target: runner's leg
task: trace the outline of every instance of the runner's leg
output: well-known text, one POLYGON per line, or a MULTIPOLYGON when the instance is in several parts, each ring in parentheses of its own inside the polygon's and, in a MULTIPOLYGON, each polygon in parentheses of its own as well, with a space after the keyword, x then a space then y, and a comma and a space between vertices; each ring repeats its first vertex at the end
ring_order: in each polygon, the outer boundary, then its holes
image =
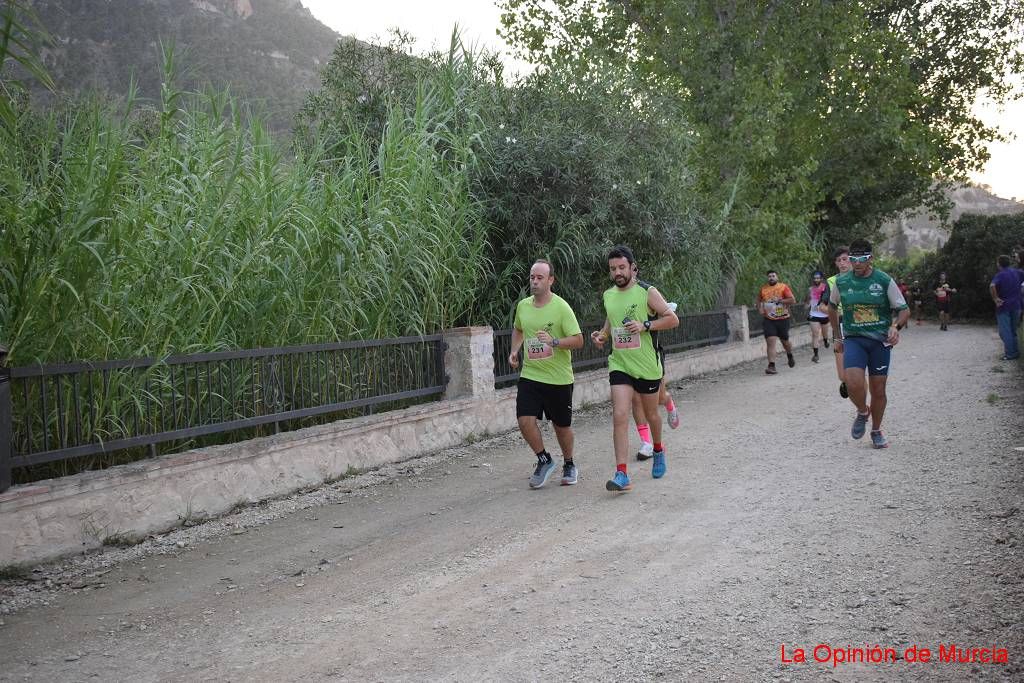
POLYGON ((628 432, 632 406, 632 398, 634 393, 633 386, 626 384, 612 384, 611 389, 611 395, 613 416, 613 440, 616 466, 625 466, 628 460, 629 442, 629 436, 628 432))
POLYGON ((870 404, 870 408, 872 416, 872 431, 876 431, 880 430, 882 421, 887 404, 887 397, 886 390, 887 376, 883 375, 870 375, 868 379, 871 400, 870 404))
POLYGON ((553 425, 556 437, 562 452, 563 458, 567 461, 573 461, 574 447, 574 434, 571 426, 563 426, 553 425))
POLYGON ((527 443, 534 453, 540 453, 544 451, 543 441, 537 418, 533 416, 519 416, 518 421, 519 429, 524 439, 527 443))

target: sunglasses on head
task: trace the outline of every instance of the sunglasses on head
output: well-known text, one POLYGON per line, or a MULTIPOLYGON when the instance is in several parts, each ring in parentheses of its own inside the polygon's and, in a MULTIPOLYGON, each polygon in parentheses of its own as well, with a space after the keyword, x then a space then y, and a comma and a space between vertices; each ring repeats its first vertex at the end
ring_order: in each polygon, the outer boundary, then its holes
POLYGON ((854 263, 860 263, 867 262, 871 257, 871 252, 866 254, 856 255, 850 255, 849 260, 854 263))

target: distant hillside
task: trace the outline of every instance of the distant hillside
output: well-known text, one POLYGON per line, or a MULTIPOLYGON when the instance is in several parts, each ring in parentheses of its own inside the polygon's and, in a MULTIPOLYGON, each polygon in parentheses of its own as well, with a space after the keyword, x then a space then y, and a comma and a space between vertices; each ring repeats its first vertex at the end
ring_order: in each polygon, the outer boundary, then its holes
MULTIPOLYGON (((882 246, 882 251, 902 257, 914 250, 935 250, 942 246, 949 237, 950 230, 940 226, 939 221, 931 218, 926 214, 901 218, 882 227, 887 238, 882 246)), ((988 215, 1012 214, 1024 211, 1024 203, 999 197, 993 194, 983 187, 973 186, 963 186, 946 194, 955 205, 950 214, 950 224, 965 213, 988 215)))
POLYGON ((159 95, 161 78, 159 41, 175 41, 183 78, 180 85, 190 89, 207 83, 219 88, 229 87, 233 93, 265 112, 273 129, 288 130, 308 91, 319 88, 319 67, 326 64, 340 36, 314 18, 297 0, 73 0, 34 0, 31 4, 54 41, 44 52, 44 61, 62 93, 78 93, 89 89, 117 96, 125 94, 132 75, 138 82, 141 97, 154 98, 159 95))

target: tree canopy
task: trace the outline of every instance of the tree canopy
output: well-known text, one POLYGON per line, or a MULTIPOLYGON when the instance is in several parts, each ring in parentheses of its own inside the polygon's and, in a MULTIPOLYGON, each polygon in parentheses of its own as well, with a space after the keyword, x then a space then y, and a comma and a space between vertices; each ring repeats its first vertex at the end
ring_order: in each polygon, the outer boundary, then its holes
POLYGON ((986 161, 985 144, 1000 135, 975 117, 970 107, 982 91, 998 102, 1011 96, 1007 77, 1022 70, 1021 35, 1024 7, 1018 0, 966 0, 954 4, 919 0, 869 0, 853 3, 769 0, 503 0, 503 34, 524 57, 547 68, 583 74, 617 65, 663 93, 678 97, 680 115, 696 139, 690 159, 705 212, 727 211, 723 232, 728 249, 722 265, 725 276, 719 304, 732 303, 734 283, 745 267, 759 269, 765 262, 814 249, 822 251, 855 235, 874 236, 884 219, 923 203, 942 209, 937 184, 962 181, 986 161))

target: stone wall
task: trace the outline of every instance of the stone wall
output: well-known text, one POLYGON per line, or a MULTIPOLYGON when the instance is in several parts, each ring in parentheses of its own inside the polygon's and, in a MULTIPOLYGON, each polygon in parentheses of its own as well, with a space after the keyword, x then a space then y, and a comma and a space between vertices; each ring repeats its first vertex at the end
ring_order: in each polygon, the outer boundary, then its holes
MULTIPOLYGON (((445 334, 449 347, 445 365, 451 380, 445 398, 439 402, 295 431, 229 445, 204 448, 104 470, 12 487, 0 496, 0 566, 30 564, 97 548, 108 538, 131 539, 170 529, 189 519, 205 518, 225 513, 237 505, 283 495, 342 477, 353 468, 365 469, 418 456, 463 443, 469 437, 501 433, 515 428, 515 388, 493 389, 492 330, 486 326, 453 330, 445 334)), ((668 356, 666 374, 670 381, 712 372, 765 356, 763 339, 751 339, 745 328, 747 316, 741 307, 730 318, 734 325, 729 343, 668 356)), ((576 374, 574 404, 592 404, 609 400, 606 369, 576 374)), ((803 325, 792 332, 795 345, 809 344, 809 329, 803 325)))

